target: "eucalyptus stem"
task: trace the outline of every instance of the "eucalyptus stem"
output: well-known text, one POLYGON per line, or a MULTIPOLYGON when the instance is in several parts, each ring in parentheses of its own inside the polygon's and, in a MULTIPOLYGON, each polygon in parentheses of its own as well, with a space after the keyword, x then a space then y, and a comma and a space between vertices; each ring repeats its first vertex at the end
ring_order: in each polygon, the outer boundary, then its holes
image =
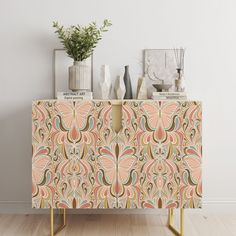
POLYGON ((76 61, 82 61, 91 56, 95 47, 96 47, 98 43, 102 38, 102 33, 107 32, 109 27, 112 25, 110 21, 106 19, 105 19, 100 27, 97 26, 96 22, 91 23, 87 26, 73 25, 67 28, 61 25, 57 22, 53 22, 53 26, 56 30, 55 32, 63 45, 65 50, 69 57, 73 58, 75 62, 76 61))

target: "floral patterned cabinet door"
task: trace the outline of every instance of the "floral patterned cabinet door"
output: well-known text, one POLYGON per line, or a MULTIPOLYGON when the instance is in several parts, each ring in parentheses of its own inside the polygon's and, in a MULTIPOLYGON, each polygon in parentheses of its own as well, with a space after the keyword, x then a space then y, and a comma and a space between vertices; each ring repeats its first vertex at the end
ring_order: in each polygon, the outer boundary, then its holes
POLYGON ((118 208, 197 208, 201 207, 202 186, 201 173, 202 148, 201 141, 201 104, 198 102, 184 101, 128 101, 123 103, 122 110, 122 123, 123 127, 118 136, 118 192, 118 208))
POLYGON ((48 101, 37 101, 33 103, 32 112, 32 206, 36 208, 113 208, 117 206, 117 198, 115 189, 116 179, 116 165, 112 164, 117 162, 114 155, 116 146, 116 135, 111 128, 111 121, 112 107, 110 102, 80 101, 62 101, 50 100, 48 101))

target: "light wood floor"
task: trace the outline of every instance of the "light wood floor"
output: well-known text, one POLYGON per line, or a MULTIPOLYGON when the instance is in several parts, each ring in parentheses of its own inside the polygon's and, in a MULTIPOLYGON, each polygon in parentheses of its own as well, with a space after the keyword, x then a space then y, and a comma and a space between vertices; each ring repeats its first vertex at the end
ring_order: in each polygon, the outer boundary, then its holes
MULTIPOLYGON (((67 226, 63 231, 58 234, 58 236, 114 236, 169 236, 173 235, 166 226, 167 220, 167 215, 155 215, 151 214, 145 215, 138 214, 134 215, 109 215, 68 215, 67 226)), ((185 215, 185 236, 236 236, 236 213, 234 216, 230 215, 206 215, 194 214, 189 215, 185 215)), ((50 226, 49 221, 49 215, 0 215, 0 236, 31 236, 29 235, 40 236, 49 235, 49 230, 50 226)), ((56 224, 58 224, 60 219, 56 216, 56 224)))

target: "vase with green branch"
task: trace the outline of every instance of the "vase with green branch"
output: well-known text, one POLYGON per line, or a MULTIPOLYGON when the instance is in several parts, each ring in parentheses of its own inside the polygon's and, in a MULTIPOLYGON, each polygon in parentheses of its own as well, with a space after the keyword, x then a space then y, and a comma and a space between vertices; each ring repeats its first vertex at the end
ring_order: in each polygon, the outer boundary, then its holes
POLYGON ((93 22, 86 26, 74 25, 67 28, 61 25, 57 22, 53 22, 53 26, 56 30, 55 32, 60 40, 68 56, 74 60, 73 65, 69 67, 69 88, 73 91, 77 91, 80 89, 88 89, 86 86, 86 82, 89 78, 91 69, 86 62, 86 59, 91 56, 98 43, 102 38, 102 34, 108 31, 108 29, 111 25, 111 22, 109 20, 105 19, 100 27, 97 26, 96 22, 93 22))

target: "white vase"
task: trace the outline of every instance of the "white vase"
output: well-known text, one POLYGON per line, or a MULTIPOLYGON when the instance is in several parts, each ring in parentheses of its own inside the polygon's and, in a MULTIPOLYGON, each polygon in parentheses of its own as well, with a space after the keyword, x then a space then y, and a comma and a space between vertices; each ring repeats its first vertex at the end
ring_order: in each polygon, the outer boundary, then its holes
POLYGON ((184 92, 185 90, 185 79, 183 73, 180 73, 175 81, 175 87, 177 92, 184 92))
POLYGON ((181 87, 181 92, 185 92, 185 87, 186 87, 184 74, 182 74, 181 77, 181 84, 180 89, 181 87))
POLYGON ((73 65, 69 67, 69 89, 75 92, 79 90, 85 90, 89 89, 86 87, 87 82, 90 78, 89 79, 90 73, 90 68, 86 63, 85 61, 74 61, 74 63, 73 65))
POLYGON ((125 95, 126 91, 126 90, 123 78, 122 76, 118 76, 116 80, 115 91, 115 92, 117 99, 123 99, 125 95))
POLYGON ((101 98, 104 99, 109 99, 110 97, 112 85, 111 83, 111 79, 109 65, 102 65, 101 68, 101 80, 99 84, 100 84, 101 92, 101 98))
POLYGON ((143 100, 147 99, 147 89, 145 77, 142 77, 138 79, 137 92, 137 99, 143 100))

